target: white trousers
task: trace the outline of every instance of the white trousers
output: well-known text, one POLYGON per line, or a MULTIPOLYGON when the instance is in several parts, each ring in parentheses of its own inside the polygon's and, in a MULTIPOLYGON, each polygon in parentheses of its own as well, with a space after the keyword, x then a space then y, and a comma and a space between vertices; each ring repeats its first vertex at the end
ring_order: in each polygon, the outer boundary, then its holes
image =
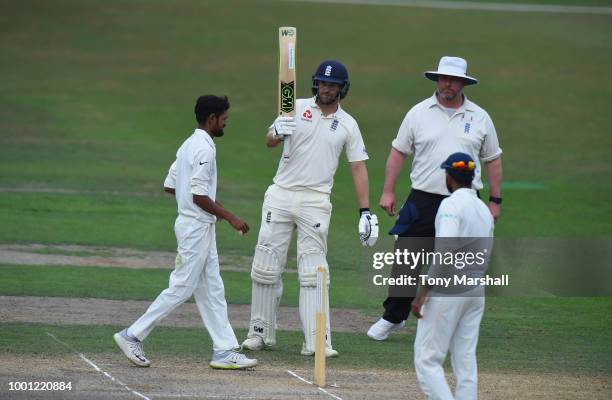
POLYGON ((484 297, 429 297, 422 309, 423 318, 418 320, 417 331, 414 346, 414 361, 418 381, 426 397, 431 400, 477 400, 477 371, 476 350, 480 324, 484 310, 484 297), (456 381, 455 397, 454 398, 444 375, 443 364, 449 349, 451 353, 451 363, 456 381))
POLYGON ((262 209, 262 216, 258 240, 258 244, 265 246, 273 250, 281 262, 283 270, 286 265, 287 254, 293 232, 297 227, 297 250, 298 256, 309 251, 318 250, 323 254, 327 254, 327 239, 332 207, 328 194, 306 189, 302 190, 290 190, 282 188, 274 184, 270 186, 266 192, 262 209))
POLYGON ((159 322, 193 295, 204 325, 213 341, 213 350, 218 351, 230 350, 238 347, 237 340, 228 318, 223 282, 220 273, 219 262, 216 245, 215 224, 211 223, 204 223, 197 220, 179 215, 176 220, 174 228, 178 246, 175 268, 170 275, 168 288, 161 292, 145 313, 129 327, 129 332, 140 340, 144 340, 159 322))
MULTIPOLYGON (((268 274, 275 272, 280 276, 286 267, 287 255, 293 232, 297 229, 298 277, 300 284, 300 313, 307 346, 310 342, 310 332, 314 330, 316 298, 316 266, 326 266, 327 240, 332 207, 328 194, 307 189, 297 190, 289 190, 273 184, 266 191, 262 208, 262 216, 258 239, 258 247, 264 247, 274 254, 275 264, 265 266, 268 274)), ((256 331, 259 323, 263 323, 269 330, 262 335, 265 341, 272 344, 275 342, 276 312, 282 293, 282 281, 279 277, 278 282, 270 286, 270 290, 266 290, 260 283, 253 282, 253 296, 249 337, 260 336, 256 331)), ((327 334, 328 342, 331 347, 331 335, 327 334)))

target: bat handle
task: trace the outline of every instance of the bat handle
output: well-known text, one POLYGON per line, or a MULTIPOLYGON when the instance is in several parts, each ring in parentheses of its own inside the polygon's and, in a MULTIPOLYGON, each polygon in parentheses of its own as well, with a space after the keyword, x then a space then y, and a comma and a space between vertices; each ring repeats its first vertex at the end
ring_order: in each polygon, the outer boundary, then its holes
POLYGON ((282 157, 285 162, 289 161, 290 153, 290 145, 291 137, 286 137, 283 142, 283 148, 282 157))

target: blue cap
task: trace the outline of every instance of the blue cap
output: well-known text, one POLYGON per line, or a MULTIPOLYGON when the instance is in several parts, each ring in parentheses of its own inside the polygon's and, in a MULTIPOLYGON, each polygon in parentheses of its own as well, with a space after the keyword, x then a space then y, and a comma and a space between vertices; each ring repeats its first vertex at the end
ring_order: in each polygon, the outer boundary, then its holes
POLYGON ((441 168, 445 170, 447 174, 460 183, 467 184, 471 184, 474 177, 476 164, 471 156, 465 153, 459 152, 451 154, 441 165, 441 168))

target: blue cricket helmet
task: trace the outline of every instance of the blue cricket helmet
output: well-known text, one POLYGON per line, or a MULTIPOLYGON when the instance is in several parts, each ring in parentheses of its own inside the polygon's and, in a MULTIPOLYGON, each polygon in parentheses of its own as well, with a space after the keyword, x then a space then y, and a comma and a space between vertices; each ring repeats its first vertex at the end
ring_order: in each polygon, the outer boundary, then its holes
POLYGON ((341 99, 345 98, 348 93, 350 85, 348 72, 345 66, 340 62, 333 60, 328 60, 321 63, 316 70, 314 75, 312 77, 312 92, 315 97, 318 93, 318 81, 323 81, 337 83, 341 85, 340 93, 339 94, 341 99))

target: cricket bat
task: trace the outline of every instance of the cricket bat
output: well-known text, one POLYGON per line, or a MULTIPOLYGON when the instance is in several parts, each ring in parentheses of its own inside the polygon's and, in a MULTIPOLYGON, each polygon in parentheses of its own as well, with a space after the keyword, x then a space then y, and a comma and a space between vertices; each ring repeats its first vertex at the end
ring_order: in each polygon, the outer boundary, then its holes
MULTIPOLYGON (((279 63, 278 86, 278 115, 294 117, 295 113, 296 67, 296 52, 297 30, 295 27, 279 27, 279 63)), ((283 143, 283 153, 282 157, 284 161, 288 161, 290 156, 290 147, 291 137, 286 137, 283 143)))

